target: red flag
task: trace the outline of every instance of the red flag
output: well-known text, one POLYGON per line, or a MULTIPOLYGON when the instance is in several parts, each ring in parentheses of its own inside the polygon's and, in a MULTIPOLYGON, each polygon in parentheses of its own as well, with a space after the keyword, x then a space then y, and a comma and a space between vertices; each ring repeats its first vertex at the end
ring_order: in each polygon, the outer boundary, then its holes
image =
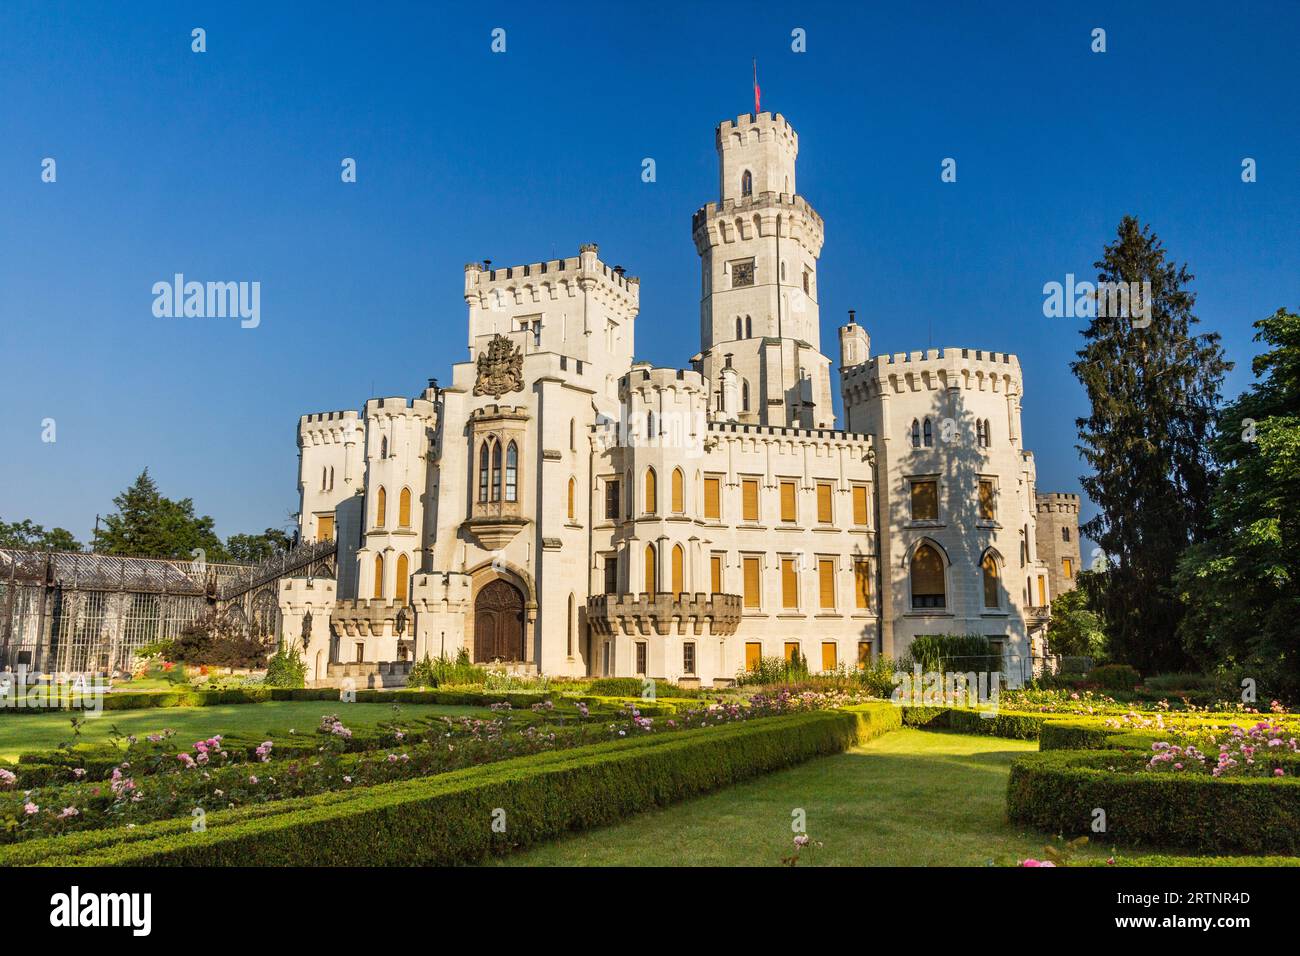
POLYGON ((754 112, 756 117, 760 111, 760 88, 757 80, 756 59, 754 61, 754 88, 755 108, 754 112))

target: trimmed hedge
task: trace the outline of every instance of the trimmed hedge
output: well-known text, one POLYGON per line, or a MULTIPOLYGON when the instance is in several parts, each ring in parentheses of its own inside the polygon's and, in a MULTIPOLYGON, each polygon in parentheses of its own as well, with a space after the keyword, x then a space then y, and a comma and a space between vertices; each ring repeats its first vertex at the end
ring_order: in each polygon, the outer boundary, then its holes
POLYGON ((1015 739, 1033 740, 1038 738, 1043 725, 1056 715, 1037 713, 1024 713, 1001 710, 994 712, 982 712, 960 708, 926 707, 904 707, 904 725, 929 730, 948 730, 968 734, 987 735, 1015 739))
MULTIPOLYGON (((1100 840, 1220 853, 1225 852, 1292 854, 1300 853, 1300 777, 1213 777, 1208 775, 1167 772, 1131 772, 1146 765, 1149 755, 1138 751, 1044 751, 1023 756, 1012 762, 1008 784, 1007 807, 1010 821, 1069 837, 1082 834, 1100 840), (1106 832, 1094 834, 1092 827, 1095 808, 1106 811, 1106 832)), ((1295 770, 1300 770, 1300 758, 1279 758, 1295 770)))
POLYGON ((718 727, 604 743, 569 751, 551 752, 433 776, 350 791, 275 802, 208 814, 206 831, 194 833, 185 819, 29 841, 0 849, 0 865, 441 865, 473 862, 572 831, 605 825, 653 806, 662 806, 819 756, 835 753, 900 725, 893 705, 868 704, 844 710, 803 713, 718 727), (505 833, 493 832, 496 810, 504 810, 505 833))

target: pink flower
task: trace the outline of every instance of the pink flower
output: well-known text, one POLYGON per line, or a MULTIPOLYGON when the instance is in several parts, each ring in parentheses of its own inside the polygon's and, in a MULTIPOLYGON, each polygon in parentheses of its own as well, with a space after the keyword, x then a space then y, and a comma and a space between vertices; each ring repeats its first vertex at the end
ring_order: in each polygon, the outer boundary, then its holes
POLYGON ((249 778, 250 785, 256 785, 259 781, 257 776, 251 775, 249 778))
POLYGON ((1018 865, 1022 867, 1049 867, 1053 868, 1057 865, 1050 861, 1041 861, 1031 858, 1020 862, 1018 865))
POLYGON ((39 812, 39 806, 28 801, 24 806, 24 812, 28 815, 33 815, 39 812))
POLYGON ((1284 770, 1282 768, 1278 768, 1274 770, 1274 777, 1281 777, 1285 776, 1284 770))
POLYGON ((68 806, 62 810, 58 817, 59 820, 67 819, 71 817, 79 815, 78 809, 74 806, 68 806))
POLYGON ((9 787, 13 785, 17 779, 15 774, 10 771, 0 768, 0 786, 9 787))

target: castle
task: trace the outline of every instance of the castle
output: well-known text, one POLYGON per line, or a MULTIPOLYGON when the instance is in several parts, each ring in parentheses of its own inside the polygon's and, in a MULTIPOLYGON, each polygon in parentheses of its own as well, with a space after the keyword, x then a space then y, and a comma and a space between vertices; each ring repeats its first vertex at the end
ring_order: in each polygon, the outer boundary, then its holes
POLYGON ((301 537, 338 540, 336 578, 281 582, 282 633, 302 636, 309 679, 317 681, 467 649, 473 660, 551 675, 648 676, 707 686, 730 680, 763 657, 801 655, 813 671, 854 668, 878 655, 899 657, 917 635, 979 633, 993 638, 1011 684, 1028 676, 1045 651, 1043 636, 1051 595, 1072 585, 1078 557, 1077 496, 1036 494, 1034 460, 1021 439, 1021 367, 1010 353, 961 348, 872 356, 869 333, 852 317, 838 330, 843 429, 832 410, 831 358, 822 350, 818 266, 824 237, 823 220, 796 188, 797 133, 782 115, 762 112, 723 122, 716 130, 721 195, 693 214, 692 233, 701 263, 700 350, 685 369, 658 368, 634 359, 639 280, 601 261, 594 243, 568 258, 497 268, 478 262, 464 267, 468 359, 453 365, 450 386, 430 385, 419 398, 373 398, 362 409, 306 414, 298 424, 301 537))

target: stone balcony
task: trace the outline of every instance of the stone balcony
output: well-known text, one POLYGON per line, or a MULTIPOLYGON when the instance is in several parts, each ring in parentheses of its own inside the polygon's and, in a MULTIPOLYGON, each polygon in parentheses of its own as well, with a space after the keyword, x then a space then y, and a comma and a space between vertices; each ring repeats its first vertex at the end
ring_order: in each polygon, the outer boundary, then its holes
POLYGON ((1028 606, 1024 607, 1024 619, 1027 625, 1037 626, 1049 624, 1050 616, 1050 605, 1044 605, 1042 606, 1028 606))
POLYGON ((742 616, 742 596, 734 594, 683 593, 675 596, 667 591, 654 594, 614 594, 594 595, 587 600, 587 616, 592 632, 598 634, 659 635, 686 634, 688 626, 695 635, 702 634, 706 625, 713 636, 724 636, 736 633, 742 616))

